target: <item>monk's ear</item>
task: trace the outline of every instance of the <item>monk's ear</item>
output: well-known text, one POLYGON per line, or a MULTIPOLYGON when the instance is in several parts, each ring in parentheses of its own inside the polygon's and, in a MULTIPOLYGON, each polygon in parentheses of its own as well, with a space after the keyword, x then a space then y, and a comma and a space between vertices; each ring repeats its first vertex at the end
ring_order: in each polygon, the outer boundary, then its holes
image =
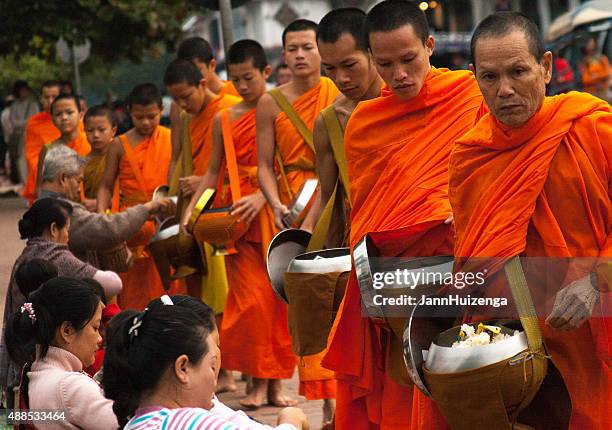
POLYGON ((199 87, 203 89, 205 89, 207 87, 206 80, 205 78, 202 78, 199 83, 199 87))
POLYGON ((435 47, 435 42, 433 36, 429 35, 426 40, 425 43, 425 47, 429 57, 432 55, 435 47))
POLYGON ((470 63, 469 66, 468 65, 470 71, 475 75, 476 75, 474 64, 470 63))
POLYGON ((544 71, 544 77, 546 84, 550 83, 550 82, 552 78, 552 73, 553 55, 551 51, 546 51, 543 55, 540 61, 540 65, 543 67, 544 71))
POLYGON ((113 126, 111 127, 112 135, 115 136, 117 131, 117 126, 113 126))
POLYGON ((217 63, 215 59, 211 59, 210 63, 208 65, 209 70, 213 72, 216 70, 217 63))
POLYGON ((272 69, 270 65, 266 65, 262 73, 265 81, 266 79, 266 82, 272 73, 272 69))

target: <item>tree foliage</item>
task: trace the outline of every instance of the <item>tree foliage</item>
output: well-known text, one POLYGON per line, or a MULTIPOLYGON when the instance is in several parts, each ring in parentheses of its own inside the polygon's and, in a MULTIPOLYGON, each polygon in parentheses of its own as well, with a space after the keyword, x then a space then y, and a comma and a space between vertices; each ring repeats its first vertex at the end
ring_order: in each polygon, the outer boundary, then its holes
POLYGON ((61 36, 70 43, 83 43, 86 38, 90 40, 92 55, 106 61, 113 61, 124 58, 139 62, 144 52, 164 51, 167 46, 173 46, 181 35, 181 24, 195 6, 183 0, 0 0, 0 28, 2 32, 0 39, 0 56, 14 55, 18 58, 24 55, 30 55, 51 60, 55 55, 55 43, 61 36))
POLYGON ((54 79, 72 79, 70 66, 57 61, 48 61, 29 55, 24 55, 17 59, 11 55, 0 59, 0 95, 5 95, 10 93, 13 83, 18 80, 25 80, 36 92, 44 81, 54 79))

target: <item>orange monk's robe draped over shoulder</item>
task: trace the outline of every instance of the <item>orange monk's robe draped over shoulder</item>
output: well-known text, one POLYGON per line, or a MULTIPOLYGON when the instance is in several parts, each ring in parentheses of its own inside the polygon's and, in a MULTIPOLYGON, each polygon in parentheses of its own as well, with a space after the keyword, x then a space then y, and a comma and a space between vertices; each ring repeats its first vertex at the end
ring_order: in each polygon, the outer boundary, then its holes
MULTIPOLYGON (((226 257, 226 264, 229 290, 220 332, 221 338, 222 363, 224 368, 240 371, 253 377, 271 379, 290 379, 295 369, 295 358, 293 354, 287 324, 287 307, 276 295, 269 284, 262 245, 264 239, 269 242, 274 231, 273 213, 267 203, 252 223, 246 235, 237 241, 236 246, 238 253, 226 257)), ((255 108, 232 123, 232 135, 238 166, 242 196, 248 196, 260 190, 257 181, 257 161, 255 108)))
MULTIPOLYGON (((315 167, 316 157, 283 111, 275 118, 275 141, 282 158, 291 192, 295 195, 306 180, 316 176, 315 167)), ((301 357, 298 363, 298 369, 300 373, 300 394, 311 400, 335 397, 335 384, 333 372, 323 368, 320 363, 324 352, 315 355, 301 357)), ((314 123, 321 110, 330 105, 340 93, 331 80, 322 76, 320 83, 294 101, 293 107, 307 127, 312 131, 314 127, 314 123)), ((289 203, 291 199, 283 180, 279 180, 279 193, 281 201, 285 204, 289 203)))
POLYGON ((219 95, 228 95, 233 96, 239 98, 241 98, 239 94, 236 90, 235 87, 231 81, 224 81, 223 87, 221 89, 219 93, 219 95))
MULTIPOLYGON (((448 160, 453 142, 473 126, 482 109, 482 98, 473 75, 469 72, 432 68, 419 95, 410 101, 402 101, 385 89, 383 97, 360 103, 350 117, 345 134, 345 146, 352 201, 350 242, 353 249, 366 233, 372 232, 382 255, 411 257, 450 254, 452 250, 452 229, 444 224, 451 211, 448 199, 448 160)), ((344 299, 330 336, 329 350, 323 362, 325 367, 335 370, 338 381, 336 429, 440 429, 445 425, 426 417, 433 414, 431 402, 417 395, 414 399, 415 406, 411 407, 413 386, 402 386, 392 380, 385 370, 386 332, 368 318, 362 316, 360 294, 354 269, 350 277, 344 299)))
MULTIPOLYGON (((136 146, 132 148, 134 162, 141 173, 145 189, 143 190, 128 159, 128 152, 124 153, 120 161, 118 177, 121 195, 120 200, 120 210, 149 201, 155 188, 166 183, 171 154, 170 129, 159 125, 149 138, 142 141, 136 146)), ((149 301, 165 293, 159 274, 152 258, 146 250, 146 246, 155 232, 155 222, 147 221, 138 233, 128 241, 128 245, 135 255, 135 262, 133 267, 127 272, 119 274, 123 282, 123 289, 119 297, 119 304, 122 309, 144 309, 149 301)), ((122 143, 127 140, 124 134, 121 138, 122 143)))
MULTIPOLYGON (((571 331, 560 331, 543 324, 552 308, 556 293, 570 282, 591 272, 599 261, 608 266, 612 255, 612 206, 610 187, 612 180, 612 112, 608 104, 586 93, 573 93, 547 98, 539 112, 520 128, 510 129, 487 114, 476 127, 458 141, 450 160, 450 197, 455 216, 457 238, 455 255, 461 257, 458 268, 470 263, 472 257, 507 259, 515 255, 549 258, 524 259, 523 264, 548 351, 564 379, 572 401, 571 429, 580 430, 612 428, 612 330, 610 293, 603 294, 591 318, 579 328, 571 331), (568 263, 567 257, 592 257, 568 263)), ((496 260, 483 291, 485 297, 511 297, 503 271, 496 260)), ((488 317, 490 309, 473 310, 472 319, 488 317)))
POLYGON ((189 123, 189 130, 192 149, 194 172, 195 175, 201 176, 206 172, 212 148, 212 126, 215 115, 222 110, 233 106, 241 101, 240 98, 229 95, 219 95, 212 100, 202 111, 192 117, 189 123))
POLYGON ((38 164, 38 158, 43 145, 52 142, 60 137, 60 131, 53 125, 51 114, 44 112, 39 112, 31 117, 27 122, 25 136, 25 156, 28 170, 28 174, 25 186, 23 192, 23 196, 32 204, 35 199, 35 186, 38 164))

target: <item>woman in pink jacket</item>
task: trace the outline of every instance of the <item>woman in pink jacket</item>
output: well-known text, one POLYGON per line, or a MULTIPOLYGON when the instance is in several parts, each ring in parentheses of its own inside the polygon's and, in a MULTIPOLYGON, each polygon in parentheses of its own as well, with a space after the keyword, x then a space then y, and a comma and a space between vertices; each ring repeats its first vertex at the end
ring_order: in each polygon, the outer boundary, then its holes
POLYGON ((76 429, 101 430, 118 429, 118 424, 112 409, 113 402, 105 398, 98 384, 82 371, 93 363, 101 339, 99 331, 103 307, 98 294, 92 286, 82 280, 60 277, 48 281, 30 295, 27 302, 8 321, 5 336, 6 346, 11 359, 20 364, 32 363, 25 382, 21 384, 23 398, 30 410, 41 410, 56 412, 49 414, 37 414, 41 420, 32 422, 36 427, 48 429, 76 429))

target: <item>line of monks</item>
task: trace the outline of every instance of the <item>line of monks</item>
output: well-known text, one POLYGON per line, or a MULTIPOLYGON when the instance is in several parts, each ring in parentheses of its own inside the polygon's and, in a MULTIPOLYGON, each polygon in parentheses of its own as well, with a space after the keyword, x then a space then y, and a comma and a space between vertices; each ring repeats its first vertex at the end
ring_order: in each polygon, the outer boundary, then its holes
MULTIPOLYGON (((287 308, 271 290, 265 268, 267 245, 283 225, 289 202, 308 178, 320 178, 318 198, 300 227, 311 232, 332 195, 338 196, 326 247, 350 246, 352 250, 365 234, 375 232, 381 249, 388 249, 388 257, 413 257, 454 254, 460 263, 475 257, 604 257, 612 253, 612 201, 609 194, 612 181, 612 115, 609 103, 580 92, 545 98, 545 86, 551 79, 552 61, 534 24, 518 13, 500 13, 486 18, 473 33, 471 71, 451 71, 430 66, 434 43, 423 12, 410 1, 385 0, 366 13, 354 8, 332 10, 319 24, 300 19, 287 26, 282 35, 283 55, 293 77, 279 92, 306 127, 301 131, 276 96, 265 91, 271 69, 260 44, 246 39, 231 45, 227 60, 230 82, 223 82, 214 72, 216 64, 207 42, 197 37, 184 41, 165 72, 164 85, 174 100, 171 131, 159 125, 161 106, 159 91, 153 84, 138 85, 127 100, 134 128, 115 139, 112 117, 102 108, 90 108, 82 128, 77 99, 59 94, 59 87, 52 83, 43 87, 44 111, 28 121, 25 149, 30 173, 24 196, 35 198, 37 168, 47 143, 67 145, 90 158, 85 170, 84 203, 96 211, 119 210, 150 200, 154 188, 177 180, 181 195, 191 200, 181 222, 186 225, 198 198, 207 187, 219 190, 218 207, 228 206, 249 225, 248 231, 236 244, 237 253, 220 258, 207 249, 208 273, 173 285, 205 300, 219 316, 223 368, 253 376, 253 389, 241 402, 246 407, 258 407, 266 401, 282 407, 296 402, 283 394, 279 380, 290 378, 298 364, 301 394, 308 399, 325 399, 323 415, 339 429, 448 429, 435 404, 409 383, 395 380, 387 366, 392 337, 387 326, 364 316, 354 268, 324 352, 295 359, 287 326, 287 308), (231 139, 239 172, 239 199, 224 184, 228 162, 223 139, 231 139), (190 142, 192 166, 184 167, 185 138, 190 142), (344 138, 336 144, 338 128, 344 138)), ((554 304, 551 316, 540 324, 550 356, 562 375, 572 400, 571 429, 612 429, 612 325, 602 312, 610 284, 603 269, 590 267, 556 285, 539 284, 554 304), (597 294, 598 304, 581 313, 589 295, 597 294)), ((153 219, 128 243, 136 260, 133 268, 121 275, 125 287, 118 301, 122 308, 140 308, 165 291, 146 246, 156 229, 153 219)), ((219 384, 223 389, 236 389, 230 374, 221 373, 219 384)), ((481 291, 485 295, 507 294, 507 285, 481 291)), ((489 274, 491 285, 502 285, 500 271, 489 274)))

